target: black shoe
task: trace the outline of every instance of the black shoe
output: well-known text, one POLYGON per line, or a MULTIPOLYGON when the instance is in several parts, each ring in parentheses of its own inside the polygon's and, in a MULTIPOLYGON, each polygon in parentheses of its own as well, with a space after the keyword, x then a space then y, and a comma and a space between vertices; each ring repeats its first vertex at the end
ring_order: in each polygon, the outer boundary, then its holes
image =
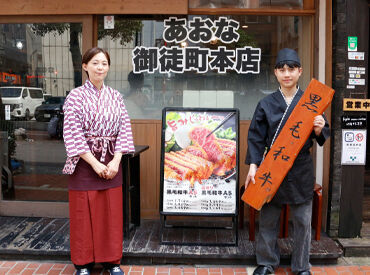
MULTIPOLYGON (((262 275, 273 274, 273 268, 270 266, 259 265, 255 270, 254 269, 253 275, 262 275)), ((306 275, 305 273, 304 275, 306 275)))
POLYGON ((86 268, 81 268, 83 269, 77 269, 76 275, 90 275, 90 270, 86 268))
POLYGON ((110 267, 109 271, 111 275, 124 275, 124 273, 119 266, 116 266, 111 268, 110 267))
POLYGON ((298 275, 312 275, 312 274, 309 270, 307 271, 301 271, 296 274, 298 275))

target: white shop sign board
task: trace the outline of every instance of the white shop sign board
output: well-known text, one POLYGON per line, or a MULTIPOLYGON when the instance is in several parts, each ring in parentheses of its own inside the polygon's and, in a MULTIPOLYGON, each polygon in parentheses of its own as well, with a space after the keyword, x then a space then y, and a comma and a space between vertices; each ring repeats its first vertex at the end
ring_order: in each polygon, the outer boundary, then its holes
POLYGON ((365 165, 366 159, 366 136, 367 132, 366 130, 344 129, 342 131, 342 150, 341 165, 365 165))

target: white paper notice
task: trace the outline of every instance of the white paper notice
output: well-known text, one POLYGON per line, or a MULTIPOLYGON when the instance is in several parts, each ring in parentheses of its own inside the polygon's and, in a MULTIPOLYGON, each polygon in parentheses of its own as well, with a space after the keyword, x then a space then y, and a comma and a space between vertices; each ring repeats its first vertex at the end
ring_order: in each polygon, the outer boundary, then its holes
POLYGON ((365 79, 349 79, 349 83, 347 84, 352 85, 365 85, 365 79))
POLYGON ((114 29, 114 16, 104 16, 104 29, 114 29))
POLYGON ((342 152, 341 165, 365 165, 366 157, 366 138, 367 130, 357 130, 351 129, 349 130, 342 130, 342 152))
POLYGON ((363 52, 348 52, 348 59, 351 60, 364 60, 365 53, 363 52))

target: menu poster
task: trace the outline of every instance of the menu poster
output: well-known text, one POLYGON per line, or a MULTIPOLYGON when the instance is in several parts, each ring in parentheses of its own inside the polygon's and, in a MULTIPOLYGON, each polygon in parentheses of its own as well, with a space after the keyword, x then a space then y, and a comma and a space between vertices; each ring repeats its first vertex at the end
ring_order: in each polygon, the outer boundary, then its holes
POLYGON ((213 214, 219 216, 224 215, 228 216, 237 214, 238 182, 238 166, 239 111, 235 109, 177 108, 164 108, 162 115, 161 178, 161 214, 174 215, 208 215, 213 214))

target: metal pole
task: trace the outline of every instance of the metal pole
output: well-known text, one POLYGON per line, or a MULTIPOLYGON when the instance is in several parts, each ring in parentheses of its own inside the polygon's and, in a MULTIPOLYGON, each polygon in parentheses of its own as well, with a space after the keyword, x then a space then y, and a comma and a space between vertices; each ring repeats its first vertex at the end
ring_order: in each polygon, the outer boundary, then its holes
POLYGON ((2 187, 2 179, 1 181, 2 175, 2 168, 6 163, 8 152, 8 148, 7 150, 8 144, 8 133, 5 131, 0 131, 0 200, 4 199, 3 198, 2 187))

